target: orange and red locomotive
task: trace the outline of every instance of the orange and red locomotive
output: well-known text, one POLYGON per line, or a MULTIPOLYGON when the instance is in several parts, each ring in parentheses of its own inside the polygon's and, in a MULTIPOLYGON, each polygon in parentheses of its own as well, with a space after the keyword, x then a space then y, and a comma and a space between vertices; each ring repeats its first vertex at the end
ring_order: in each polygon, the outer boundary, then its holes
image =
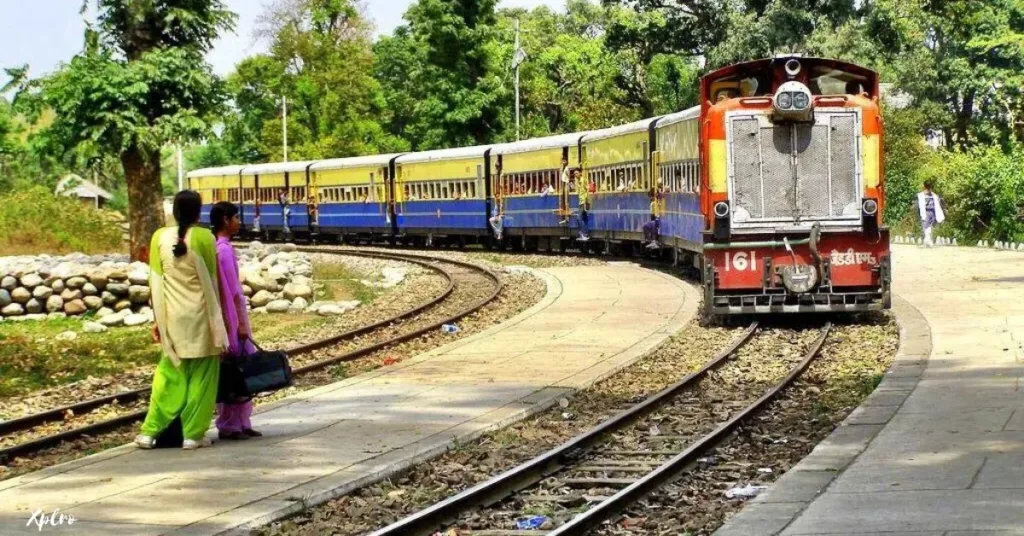
POLYGON ((703 238, 705 309, 712 314, 785 312, 865 311, 890 307, 891 262, 888 230, 880 221, 884 205, 882 146, 883 135, 878 74, 853 64, 832 60, 786 56, 729 66, 706 75, 701 82, 701 107, 702 211, 706 217, 703 238))

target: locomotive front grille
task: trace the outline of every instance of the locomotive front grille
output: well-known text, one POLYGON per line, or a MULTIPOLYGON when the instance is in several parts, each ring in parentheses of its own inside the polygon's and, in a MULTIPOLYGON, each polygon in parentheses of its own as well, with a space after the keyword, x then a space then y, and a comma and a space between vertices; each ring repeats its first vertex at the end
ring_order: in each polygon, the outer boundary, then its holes
POLYGON ((860 221, 860 112, 842 110, 830 112, 817 111, 813 123, 772 123, 767 115, 742 114, 730 117, 728 134, 730 198, 732 202, 733 222, 737 227, 752 226, 764 223, 797 222, 849 223, 860 221))

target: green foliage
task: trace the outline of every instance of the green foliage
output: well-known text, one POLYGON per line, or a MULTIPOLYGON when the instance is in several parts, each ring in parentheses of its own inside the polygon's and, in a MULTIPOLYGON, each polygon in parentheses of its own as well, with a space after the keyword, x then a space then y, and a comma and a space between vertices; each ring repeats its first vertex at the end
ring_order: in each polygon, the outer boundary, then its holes
POLYGON ((948 221, 959 238, 972 240, 979 238, 1009 241, 1024 241, 1024 147, 1016 146, 1006 153, 999 147, 975 147, 968 152, 948 154, 944 159, 944 175, 935 189, 944 195, 948 221))
POLYGON ((6 254, 38 254, 43 252, 53 254, 74 252, 97 253, 119 251, 123 249, 121 229, 102 212, 83 204, 76 199, 55 196, 48 190, 38 187, 0 194, 0 249, 6 254))

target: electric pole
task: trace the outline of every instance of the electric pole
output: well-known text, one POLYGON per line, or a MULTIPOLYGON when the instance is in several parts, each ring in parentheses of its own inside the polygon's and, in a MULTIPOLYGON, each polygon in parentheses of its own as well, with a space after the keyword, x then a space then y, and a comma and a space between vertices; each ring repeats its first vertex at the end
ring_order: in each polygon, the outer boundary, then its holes
POLYGON ((283 158, 284 162, 288 162, 288 137, 287 104, 287 97, 283 95, 282 100, 283 130, 283 158))
POLYGON ((177 152, 176 157, 177 161, 178 181, 178 191, 184 190, 184 180, 183 161, 183 157, 182 148, 179 142, 177 146, 177 152))
POLYGON ((522 62, 526 60, 526 55, 520 44, 520 22, 518 18, 514 22, 515 33, 514 54, 513 60, 515 95, 515 113, 516 141, 520 141, 520 72, 519 68, 522 62))

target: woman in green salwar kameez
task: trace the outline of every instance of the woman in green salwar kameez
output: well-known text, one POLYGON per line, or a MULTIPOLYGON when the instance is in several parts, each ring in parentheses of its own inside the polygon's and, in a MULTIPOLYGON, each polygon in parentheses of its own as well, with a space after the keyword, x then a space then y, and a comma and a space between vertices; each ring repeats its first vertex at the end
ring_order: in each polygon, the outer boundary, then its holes
POLYGON ((135 444, 142 448, 153 448, 157 438, 177 416, 181 419, 185 449, 196 449, 210 444, 205 434, 212 421, 217 395, 221 354, 228 346, 218 298, 215 239, 210 231, 196 226, 200 217, 202 200, 196 191, 183 191, 175 196, 173 214, 179 226, 160 229, 153 236, 150 249, 150 287, 156 323, 156 333, 162 347, 162 355, 155 374, 148 413, 135 444))

